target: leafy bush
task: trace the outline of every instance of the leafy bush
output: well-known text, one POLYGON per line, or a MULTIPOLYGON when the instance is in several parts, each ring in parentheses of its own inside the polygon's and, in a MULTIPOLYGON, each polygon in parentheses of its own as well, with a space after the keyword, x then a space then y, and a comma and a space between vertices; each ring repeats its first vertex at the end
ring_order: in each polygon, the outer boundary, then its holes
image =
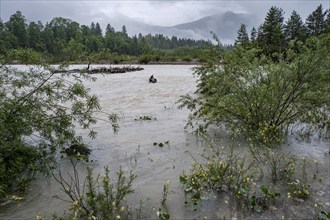
POLYGON ((290 187, 291 193, 292 195, 301 199, 307 199, 310 193, 309 192, 310 185, 306 184, 305 182, 298 179, 297 179, 293 181, 288 183, 289 189, 290 187))
POLYGON ((245 160, 238 155, 233 154, 233 151, 228 155, 221 151, 221 156, 215 156, 211 159, 208 159, 208 163, 194 163, 192 170, 189 174, 184 174, 180 176, 180 181, 183 185, 184 192, 188 195, 190 200, 186 200, 186 205, 192 206, 196 210, 201 200, 207 193, 209 189, 211 189, 216 192, 230 192, 236 199, 237 204, 240 204, 242 208, 251 211, 261 212, 267 209, 281 197, 280 193, 268 186, 263 185, 257 186, 253 179, 253 174, 255 174, 254 160, 250 164, 246 164, 245 160))
POLYGON ((189 56, 186 56, 181 59, 186 62, 191 62, 192 60, 193 59, 189 56))
MULTIPOLYGON (((82 138, 76 135, 75 129, 79 126, 84 129, 88 129, 90 138, 94 138, 96 134, 91 127, 96 121, 92 114, 96 111, 101 111, 97 96, 89 94, 89 90, 83 85, 82 79, 96 80, 85 73, 77 75, 70 75, 66 73, 59 74, 58 72, 65 69, 65 65, 55 68, 42 63, 39 55, 31 50, 15 50, 8 52, 6 56, 0 57, 0 173, 0 200, 9 198, 11 193, 21 189, 20 183, 27 183, 26 179, 29 173, 40 171, 47 171, 55 161, 55 152, 61 149, 64 149, 75 144, 83 144, 82 138), (33 66, 26 66, 19 69, 5 64, 15 61, 24 64, 36 64, 33 66)), ((109 120, 113 119, 112 115, 109 120)))
POLYGON ((224 125, 232 131, 247 134, 253 141, 257 141, 268 146, 275 142, 281 142, 290 126, 300 124, 304 126, 310 125, 315 127, 318 123, 329 123, 330 79, 329 69, 330 65, 330 36, 325 36, 321 38, 312 38, 304 45, 300 44, 299 50, 289 50, 284 54, 278 54, 279 61, 275 62, 268 58, 260 55, 260 51, 254 48, 246 49, 238 46, 234 50, 223 55, 204 65, 195 68, 195 74, 199 76, 197 97, 186 95, 181 98, 181 107, 188 107, 193 113, 189 125, 194 126, 203 120, 205 128, 211 124, 224 125))
POLYGON ((14 143, 10 144, 2 141, 1 144, 9 144, 7 145, 2 145, 0 149, 0 201, 5 198, 9 198, 11 192, 20 195, 25 192, 25 189, 29 180, 31 179, 31 175, 29 173, 23 174, 26 172, 30 171, 32 172, 36 170, 38 165, 38 150, 19 143, 14 143))
POLYGON ((148 64, 152 59, 150 55, 143 55, 139 57, 139 63, 142 64, 148 64))
POLYGON ((296 173, 296 166, 297 160, 295 156, 282 151, 277 148, 271 148, 265 147, 261 148, 258 146, 250 146, 250 151, 252 155, 254 160, 256 161, 260 171, 263 173, 267 172, 271 177, 272 181, 274 184, 279 180, 283 180, 288 182, 292 181, 293 178, 296 173))
MULTIPOLYGON (((65 178, 59 169, 59 175, 51 174, 61 186, 64 192, 67 194, 71 201, 71 206, 69 209, 68 215, 64 219, 75 219, 81 218, 110 220, 115 219, 127 218, 129 213, 129 208, 125 203, 125 197, 135 191, 132 188, 132 183, 136 177, 134 174, 130 173, 129 176, 125 176, 121 167, 117 173, 117 178, 113 180, 110 177, 109 171, 108 167, 105 167, 105 176, 100 178, 99 176, 95 179, 93 176, 93 170, 89 167, 87 167, 87 176, 85 180, 86 185, 81 186, 79 183, 79 175, 76 166, 76 162, 71 160, 73 167, 73 174, 68 174, 69 180, 65 178)), ((64 217, 55 217, 62 220, 64 217)), ((65 199, 60 197, 64 201, 68 201, 65 199)))

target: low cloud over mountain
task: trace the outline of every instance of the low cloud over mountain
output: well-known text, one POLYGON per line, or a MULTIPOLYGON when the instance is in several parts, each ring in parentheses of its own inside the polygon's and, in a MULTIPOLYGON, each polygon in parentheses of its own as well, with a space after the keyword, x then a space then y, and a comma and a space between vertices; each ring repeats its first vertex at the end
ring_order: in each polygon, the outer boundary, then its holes
POLYGON ((132 35, 142 33, 143 35, 151 33, 152 34, 162 34, 170 37, 172 36, 176 36, 180 38, 207 39, 212 39, 211 31, 215 33, 220 39, 222 43, 227 44, 235 43, 234 42, 237 36, 237 32, 241 24, 243 23, 247 25, 247 30, 250 31, 254 25, 260 25, 256 24, 257 20, 255 16, 246 14, 236 13, 229 11, 223 14, 218 14, 210 16, 204 17, 198 20, 169 27, 155 26, 145 24, 141 22, 127 21, 126 26, 129 34, 132 35))

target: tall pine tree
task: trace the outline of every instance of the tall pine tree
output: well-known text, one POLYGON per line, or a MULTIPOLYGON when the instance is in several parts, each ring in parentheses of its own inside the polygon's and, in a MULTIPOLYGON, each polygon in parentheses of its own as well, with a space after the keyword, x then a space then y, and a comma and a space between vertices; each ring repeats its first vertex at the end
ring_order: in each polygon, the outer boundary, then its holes
POLYGON ((125 35, 127 35, 127 29, 125 25, 123 25, 122 28, 122 33, 125 35))
POLYGON ((306 22, 306 26, 308 35, 319 35, 324 32, 325 32, 326 28, 326 22, 325 17, 327 13, 327 11, 323 12, 322 4, 320 5, 319 5, 315 11, 314 11, 307 17, 306 22))
POLYGON ((303 41, 305 37, 306 33, 306 30, 302 20, 299 14, 294 10, 291 15, 290 17, 284 26, 284 32, 286 41, 288 42, 296 38, 297 39, 301 41, 303 41))
POLYGON ((90 26, 91 33, 94 34, 95 34, 96 30, 95 24, 93 21, 90 26))
POLYGON ((100 27, 99 23, 97 22, 95 26, 95 30, 94 31, 95 35, 102 36, 102 29, 100 27))
POLYGON ((108 23, 106 27, 106 34, 110 33, 114 33, 115 31, 115 29, 108 23))
POLYGON ((329 33, 330 33, 330 8, 328 11, 326 23, 327 25, 326 32, 329 33))
POLYGON ((272 6, 268 12, 265 19, 264 23, 262 24, 258 39, 258 43, 261 47, 264 53, 265 54, 271 56, 276 52, 280 52, 283 50, 284 44, 283 23, 284 18, 283 15, 284 13, 282 9, 274 6, 272 6))
POLYGON ((251 31, 250 38, 251 43, 255 43, 257 39, 257 32, 254 26, 251 31))
POLYGON ((237 33, 238 34, 237 38, 235 42, 236 45, 240 45, 244 47, 245 46, 249 43, 249 38, 248 34, 246 30, 246 26, 245 24, 241 24, 240 28, 237 33))

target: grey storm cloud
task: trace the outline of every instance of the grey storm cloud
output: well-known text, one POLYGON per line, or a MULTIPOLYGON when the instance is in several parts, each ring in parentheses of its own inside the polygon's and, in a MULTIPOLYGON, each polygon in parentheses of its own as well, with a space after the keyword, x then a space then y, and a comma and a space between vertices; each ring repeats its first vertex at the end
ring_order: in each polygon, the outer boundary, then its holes
POLYGON ((183 0, 179 1, 173 0, 123 0, 119 1, 115 0, 91 0, 87 1, 71 0, 46 1, 44 0, 0 0, 0 16, 3 21, 7 21, 11 15, 18 10, 22 12, 27 21, 41 21, 45 24, 55 17, 64 17, 76 21, 81 24, 89 25, 93 22, 99 22, 103 30, 109 22, 118 31, 124 24, 128 28, 129 34, 147 33, 153 27, 172 27, 176 25, 197 20, 210 15, 222 14, 228 11, 250 15, 255 19, 255 26, 259 26, 262 23, 267 12, 271 6, 277 6, 284 10, 286 19, 294 9, 300 14, 303 20, 322 3, 324 9, 330 9, 330 0, 279 0, 275 1, 269 0, 238 0, 234 1, 226 0, 183 0))
POLYGON ((300 1, 288 0, 273 1, 267 0, 251 1, 247 0, 233 1, 226 0, 220 1, 199 0, 195 1, 153 0, 145 1, 141 0, 133 1, 126 0, 122 1, 107 0, 99 1, 94 0, 86 1, 73 1, 63 0, 59 1, 25 0, 18 1, 12 0, 0 0, 0 15, 3 21, 9 20, 9 16, 19 10, 23 13, 28 20, 34 20, 49 21, 55 17, 62 17, 69 18, 78 22, 88 24, 94 21, 115 18, 113 17, 122 15, 148 24, 163 26, 170 26, 198 19, 205 16, 230 11, 257 15, 261 22, 270 7, 274 5, 282 8, 286 12, 286 16, 290 15, 294 9, 304 18, 320 4, 324 4, 324 8, 329 8, 329 1, 301 0, 300 1))

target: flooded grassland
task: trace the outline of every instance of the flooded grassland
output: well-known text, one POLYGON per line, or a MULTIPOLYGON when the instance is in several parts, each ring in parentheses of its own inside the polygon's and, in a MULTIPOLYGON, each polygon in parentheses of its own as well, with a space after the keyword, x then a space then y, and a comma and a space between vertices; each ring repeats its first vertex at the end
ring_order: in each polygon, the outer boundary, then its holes
MULTIPOLYGON (((200 219, 205 217, 209 219, 236 218, 257 219, 280 219, 283 215, 287 219, 307 218, 314 219, 321 210, 330 211, 330 145, 328 140, 311 139, 307 142, 290 137, 289 146, 284 146, 281 150, 284 156, 295 155, 297 166, 297 173, 308 181, 309 187, 308 191, 309 195, 307 199, 289 199, 287 190, 277 187, 282 197, 262 212, 240 212, 240 207, 231 194, 225 191, 217 192, 210 191, 204 195, 197 210, 184 204, 186 199, 179 176, 185 173, 189 173, 193 163, 205 161, 202 155, 211 152, 207 141, 198 138, 184 128, 187 122, 189 111, 185 109, 179 109, 177 103, 181 95, 192 94, 196 91, 196 79, 193 75, 192 65, 146 65, 142 71, 122 74, 100 75, 93 75, 98 78, 96 82, 86 82, 87 87, 99 97, 103 112, 114 112, 121 116, 119 133, 114 134, 110 124, 101 120, 94 126, 94 130, 98 132, 97 138, 93 140, 86 139, 88 146, 92 149, 91 158, 95 173, 104 174, 103 166, 108 166, 113 176, 121 166, 125 171, 133 171, 137 176, 133 184, 135 192, 127 198, 132 210, 142 210, 141 216, 150 219, 157 219, 156 213, 161 204, 162 191, 164 184, 169 183, 169 191, 167 197, 167 204, 171 219, 200 219), (152 74, 157 80, 157 84, 149 83, 148 79, 152 74)), ((61 214, 69 205, 55 197, 66 197, 58 185, 53 179, 39 176, 32 184, 28 194, 24 199, 13 204, 9 204, 0 208, 0 219, 33 219, 38 212, 48 220, 54 212, 61 214)), ((249 152, 242 141, 234 141, 228 135, 220 134, 216 129, 210 131, 210 136, 214 138, 212 144, 215 148, 228 149, 232 147, 243 156, 249 157, 249 152)), ((71 169, 70 164, 65 158, 60 161, 62 172, 67 172, 71 169)), ((256 184, 272 183, 267 178, 256 175, 256 184)), ((80 164, 78 168, 83 177, 85 170, 85 164, 80 164)), ((80 131, 82 136, 87 136, 84 131, 80 131)), ((73 68, 82 67, 77 65, 73 68)))

